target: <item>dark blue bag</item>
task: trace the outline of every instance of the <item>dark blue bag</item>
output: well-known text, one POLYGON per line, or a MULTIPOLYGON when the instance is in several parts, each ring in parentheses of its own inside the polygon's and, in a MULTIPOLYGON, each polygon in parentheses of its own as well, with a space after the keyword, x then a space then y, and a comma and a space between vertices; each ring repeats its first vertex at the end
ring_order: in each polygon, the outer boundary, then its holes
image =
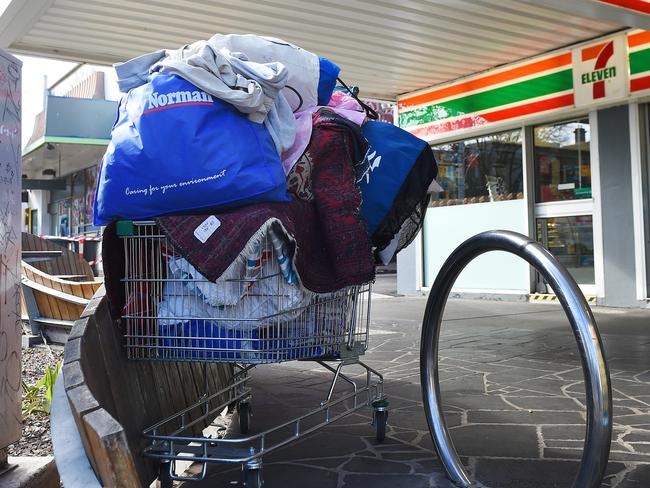
POLYGON ((95 196, 94 225, 104 225, 117 218, 138 219, 167 214, 236 206, 259 201, 288 201, 284 171, 272 139, 265 126, 251 121, 231 105, 213 97, 176 75, 153 74, 147 83, 132 90, 120 100, 118 116, 111 133, 111 141, 103 158, 95 196))
MULTIPOLYGON (((404 130, 389 123, 368 120, 362 127, 362 133, 370 145, 363 161, 355 167, 355 171, 362 198, 361 213, 366 220, 373 245, 381 250, 390 243, 407 219, 421 212, 421 208, 427 197, 428 187, 437 174, 437 167, 433 153, 428 143, 404 130)), ((415 231, 422 222, 418 221, 415 231)))

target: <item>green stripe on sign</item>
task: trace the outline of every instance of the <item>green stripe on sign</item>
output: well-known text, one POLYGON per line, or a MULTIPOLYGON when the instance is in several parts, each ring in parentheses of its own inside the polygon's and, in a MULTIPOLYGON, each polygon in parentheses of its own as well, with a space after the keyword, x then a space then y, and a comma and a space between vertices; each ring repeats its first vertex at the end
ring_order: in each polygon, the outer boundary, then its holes
POLYGON ((399 127, 409 127, 494 108, 572 89, 573 88, 572 69, 567 69, 559 72, 482 92, 414 109, 400 114, 399 127))
POLYGON ((630 71, 631 75, 650 70, 650 48, 630 53, 629 57, 630 67, 630 71))

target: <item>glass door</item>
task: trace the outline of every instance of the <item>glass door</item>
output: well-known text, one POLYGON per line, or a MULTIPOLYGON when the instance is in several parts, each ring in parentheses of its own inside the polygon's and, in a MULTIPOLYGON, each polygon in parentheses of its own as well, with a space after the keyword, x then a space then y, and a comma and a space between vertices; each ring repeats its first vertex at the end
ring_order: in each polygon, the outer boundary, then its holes
MULTIPOLYGON (((565 266, 586 294, 595 294, 593 219, 593 207, 591 177, 590 142, 590 127, 588 118, 583 118, 534 127, 535 218, 537 239, 565 266)), ((541 277, 537 275, 536 284, 536 291, 542 293, 553 293, 541 277)))
MULTIPOLYGON (((593 224, 591 215, 583 215, 581 216, 553 217, 541 218, 536 220, 537 228, 537 238, 567 269, 578 283, 585 285, 595 284, 593 237, 593 224)), ((545 293, 551 292, 543 281, 538 278, 538 291, 545 293)))

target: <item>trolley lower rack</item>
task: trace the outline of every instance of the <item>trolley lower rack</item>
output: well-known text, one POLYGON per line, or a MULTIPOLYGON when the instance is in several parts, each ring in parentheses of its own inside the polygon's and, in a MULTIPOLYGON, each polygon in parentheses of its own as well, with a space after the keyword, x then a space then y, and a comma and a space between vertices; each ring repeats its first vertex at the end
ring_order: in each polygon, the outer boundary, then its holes
POLYGON ((354 357, 352 358, 328 361, 319 359, 313 361, 334 374, 328 392, 319 406, 300 416, 262 432, 249 435, 251 389, 247 384, 252 366, 238 365, 229 385, 217 392, 211 394, 207 393, 194 404, 146 429, 143 434, 151 443, 142 453, 147 457, 161 461, 160 477, 162 488, 172 487, 172 480, 183 481, 197 481, 205 479, 208 464, 217 462, 241 464, 247 488, 262 487, 262 457, 325 426, 367 406, 373 408, 373 422, 378 442, 384 441, 388 412, 388 402, 383 394, 383 375, 354 357), (239 417, 239 430, 242 437, 219 438, 197 437, 185 434, 197 424, 214 417, 225 408, 236 404, 239 417), (176 461, 187 461, 201 465, 200 473, 191 477, 176 473, 176 461), (355 380, 343 372, 343 367, 360 366, 365 372, 365 379, 361 381, 355 380), (351 391, 334 397, 334 390, 339 379, 347 382, 351 391))
POLYGON ((322 427, 366 406, 374 408, 373 419, 379 442, 385 437, 388 401, 383 397, 383 377, 358 359, 367 349, 371 298, 371 284, 352 285, 330 293, 316 294, 303 288, 286 260, 291 246, 278 241, 271 228, 247 246, 246 255, 237 259, 217 281, 210 281, 187 260, 154 222, 121 221, 118 232, 124 246, 124 273, 123 278, 125 302, 122 317, 125 327, 126 352, 129 359, 151 361, 182 361, 235 364, 229 385, 214 393, 208 393, 207 367, 204 367, 204 395, 193 404, 145 430, 144 435, 150 442, 143 455, 161 461, 163 486, 171 487, 171 480, 199 480, 205 478, 208 462, 242 463, 248 488, 262 486, 261 468, 263 456, 322 427), (254 365, 294 361, 314 361, 332 373, 333 378, 321 404, 305 414, 260 433, 248 436, 251 390, 247 384, 250 370, 254 365), (226 407, 234 405, 238 408, 240 432, 245 437, 220 439, 197 436, 199 431, 226 407), (177 460, 203 464, 199 476, 185 477, 176 473, 177 460), (365 372, 365 380, 355 380, 342 370, 356 365, 365 372), (349 393, 335 397, 334 392, 339 379, 348 384, 349 393))

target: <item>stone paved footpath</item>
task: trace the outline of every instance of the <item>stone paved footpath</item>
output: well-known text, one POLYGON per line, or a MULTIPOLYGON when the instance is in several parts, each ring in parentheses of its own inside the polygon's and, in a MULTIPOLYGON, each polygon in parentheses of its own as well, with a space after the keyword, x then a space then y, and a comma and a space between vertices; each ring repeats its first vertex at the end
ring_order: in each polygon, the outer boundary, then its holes
MULTIPOLYGON (((584 393, 578 353, 567 321, 559 305, 453 300, 448 303, 443 329, 441 353, 442 392, 448 421, 457 450, 480 487, 545 488, 570 486, 581 454, 585 421, 584 393)), ((370 348, 364 360, 385 375, 385 391, 391 402, 386 442, 379 444, 375 440, 370 411, 365 408, 315 433, 267 456, 264 461, 265 488, 350 488, 451 487, 435 455, 423 412, 419 379, 419 338, 425 300, 421 298, 387 298, 374 301, 370 348)), ((612 377, 615 410, 610 462, 603 486, 611 488, 650 488, 650 311, 598 310, 594 311, 604 340, 612 377)), ((253 375, 253 430, 259 432, 318 405, 325 395, 331 376, 310 362, 257 367, 253 375)), ((203 483, 185 483, 185 488, 243 486, 240 466, 214 465, 203 483)))

